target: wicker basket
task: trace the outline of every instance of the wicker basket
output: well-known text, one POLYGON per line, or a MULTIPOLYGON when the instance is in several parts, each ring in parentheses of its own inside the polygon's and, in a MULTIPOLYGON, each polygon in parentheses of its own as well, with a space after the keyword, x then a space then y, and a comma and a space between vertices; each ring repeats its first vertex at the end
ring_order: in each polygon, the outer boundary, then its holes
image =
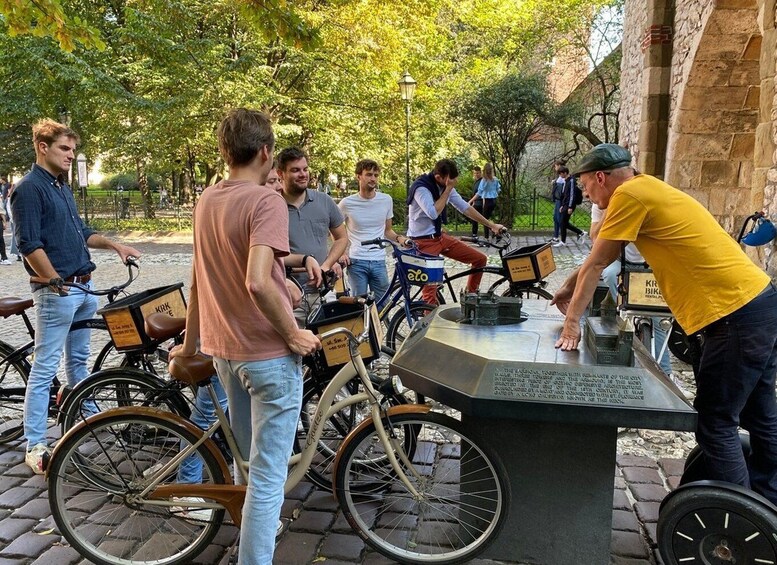
POLYGON ((151 289, 131 295, 111 303, 98 311, 105 320, 116 348, 119 352, 146 348, 153 340, 145 334, 144 324, 145 317, 153 313, 165 313, 173 317, 186 317, 186 303, 182 292, 183 282, 177 284, 151 289))

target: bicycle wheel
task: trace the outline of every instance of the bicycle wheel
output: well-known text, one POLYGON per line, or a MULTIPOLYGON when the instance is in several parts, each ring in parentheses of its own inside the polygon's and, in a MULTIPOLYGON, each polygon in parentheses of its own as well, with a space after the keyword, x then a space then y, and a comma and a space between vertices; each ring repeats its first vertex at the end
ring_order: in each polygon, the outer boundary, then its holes
MULTIPOLYGON (((157 472, 184 446, 192 445, 198 438, 183 426, 152 414, 135 414, 125 411, 81 427, 61 442, 49 464, 48 482, 51 511, 60 532, 80 555, 100 565, 141 564, 170 565, 189 563, 210 544, 220 527, 224 516, 224 509, 200 509, 197 514, 187 513, 184 499, 152 500, 139 495, 153 479, 159 479, 157 472)), ((223 484, 225 480, 221 465, 204 443, 194 453, 201 461, 203 470, 202 483, 223 484)), ((174 468, 159 484, 173 484, 177 478, 174 468)))
POLYGON ((392 350, 396 351, 408 335, 414 324, 433 310, 436 306, 426 303, 415 303, 410 306, 410 320, 408 320, 407 315, 404 308, 399 309, 390 320, 386 337, 386 346, 392 350))
MULTIPOLYGON (((332 467, 337 451, 348 433, 365 419, 370 417, 370 402, 361 402, 346 407, 333 414, 323 425, 322 435, 318 443, 317 449, 306 475, 317 486, 331 492, 333 487, 332 467)), ((294 453, 300 453, 304 449, 314 416, 326 384, 318 382, 313 377, 305 380, 300 424, 294 446, 294 453)), ((344 386, 336 395, 334 402, 339 402, 359 392, 362 388, 359 379, 355 378, 344 386)), ((409 403, 402 395, 390 395, 387 400, 388 405, 393 406, 409 403)))
POLYGON ((446 274, 443 284, 438 288, 437 295, 438 304, 445 304, 458 302, 460 292, 466 290, 468 278, 471 274, 481 274, 481 279, 479 285, 479 290, 483 292, 492 290, 498 295, 504 295, 509 286, 509 282, 505 277, 504 272, 499 267, 493 266, 484 266, 486 267, 475 269, 468 269, 449 276, 446 274))
POLYGON ((187 418, 191 412, 189 404, 177 385, 167 382, 152 374, 130 368, 107 369, 92 375, 77 385, 64 400, 60 409, 59 423, 63 434, 78 422, 95 413, 120 406, 140 406, 151 407, 174 413, 187 418))
MULTIPOLYGON (((31 367, 26 358, 8 360, 0 366, 0 445, 20 438, 23 434, 23 408, 26 385, 31 367)), ((0 358, 4 359, 13 353, 16 349, 4 342, 0 342, 0 358)))
POLYGON ((691 364, 692 361, 690 351, 689 339, 675 319, 672 324, 672 328, 668 340, 668 347, 671 353, 675 355, 678 359, 687 364, 691 364))
POLYGON ((394 415, 382 423, 390 437, 407 442, 408 436, 414 438, 415 452, 411 455, 412 469, 400 463, 408 479, 420 495, 416 498, 399 479, 391 466, 385 464, 375 465, 364 462, 386 454, 373 424, 351 438, 342 447, 336 470, 336 496, 346 518, 355 531, 371 546, 385 556, 401 563, 456 563, 468 561, 485 549, 497 536, 504 523, 510 501, 509 483, 502 463, 490 450, 479 446, 463 432, 461 422, 440 413, 394 415), (368 493, 361 485, 370 485, 368 493))

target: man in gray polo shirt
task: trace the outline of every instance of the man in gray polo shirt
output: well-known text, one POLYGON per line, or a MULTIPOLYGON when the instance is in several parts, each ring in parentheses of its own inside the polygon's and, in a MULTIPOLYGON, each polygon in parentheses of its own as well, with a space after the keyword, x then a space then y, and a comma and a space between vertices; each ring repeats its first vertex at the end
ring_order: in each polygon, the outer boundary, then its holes
MULTIPOLYGON (((337 260, 345 253, 348 241, 343 217, 334 201, 327 194, 306 188, 310 179, 306 153, 297 148, 285 148, 277 157, 277 170, 282 186, 282 194, 287 203, 289 215, 289 241, 291 254, 303 254, 303 265, 311 260, 317 261, 324 272, 332 270, 337 278, 342 277, 342 268, 337 260), (328 241, 330 234, 334 240, 332 246, 328 249, 328 241)), ((302 284, 309 295, 316 291, 306 284, 308 279, 307 274, 294 274, 295 279, 302 284)))

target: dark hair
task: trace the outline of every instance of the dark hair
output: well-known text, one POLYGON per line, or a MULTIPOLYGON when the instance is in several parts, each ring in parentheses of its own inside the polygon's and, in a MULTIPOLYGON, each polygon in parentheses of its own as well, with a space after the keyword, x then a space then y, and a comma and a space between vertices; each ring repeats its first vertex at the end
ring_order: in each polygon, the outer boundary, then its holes
POLYGON ((374 170, 380 173, 380 167, 376 161, 368 159, 362 159, 356 163, 355 171, 356 175, 360 175, 364 171, 370 171, 374 170))
POLYGON ((472 171, 475 172, 481 172, 481 167, 479 166, 474 166, 473 168, 472 166, 472 171))
POLYGON ((38 143, 44 142, 50 145, 57 139, 63 136, 73 139, 76 143, 80 143, 80 138, 77 133, 68 126, 62 124, 50 119, 44 119, 35 123, 32 128, 34 147, 37 155, 38 147, 38 143))
POLYGON ((560 166, 558 169, 558 173, 560 173, 569 174, 569 170, 568 167, 564 166, 560 166))
POLYGON ((437 162, 433 170, 433 174, 436 175, 438 174, 443 177, 447 177, 451 179, 456 179, 459 175, 458 167, 454 161, 450 159, 442 159, 437 162))
POLYGON ((261 112, 244 108, 231 109, 218 126, 217 134, 220 153, 228 166, 233 167, 243 166, 250 163, 265 145, 272 151, 275 141, 271 123, 269 116, 261 112))
POLYGON ((297 147, 290 147, 282 150, 277 156, 277 169, 280 170, 285 171, 288 164, 301 159, 307 159, 306 153, 297 147))

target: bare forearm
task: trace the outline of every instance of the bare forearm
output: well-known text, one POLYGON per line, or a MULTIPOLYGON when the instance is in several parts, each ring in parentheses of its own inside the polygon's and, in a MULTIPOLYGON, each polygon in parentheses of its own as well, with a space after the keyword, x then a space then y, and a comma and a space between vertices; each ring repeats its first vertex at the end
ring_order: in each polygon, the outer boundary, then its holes
POLYGON ((287 343, 291 342, 294 335, 298 328, 294 319, 283 306, 288 297, 282 296, 275 284, 271 283, 257 286, 253 288, 249 287, 249 292, 254 303, 260 310, 276 330, 287 343))
POLYGON ((193 275, 192 284, 189 295, 186 318, 186 331, 184 336, 183 351, 184 355, 191 355, 195 353, 197 349, 200 332, 198 295, 196 281, 193 275))
POLYGON ((329 270, 333 264, 337 262, 341 256, 345 253, 348 245, 348 239, 346 238, 334 240, 333 244, 329 251, 325 260, 321 265, 322 270, 329 270))
POLYGON ((46 279, 57 278, 61 276, 69 276, 70 273, 59 274, 54 268, 45 252, 41 247, 31 253, 25 256, 25 258, 31 267, 39 277, 46 279))
POLYGON ((97 249, 112 250, 116 250, 117 246, 117 243, 101 235, 97 234, 92 234, 87 241, 87 245, 91 248, 97 249))

